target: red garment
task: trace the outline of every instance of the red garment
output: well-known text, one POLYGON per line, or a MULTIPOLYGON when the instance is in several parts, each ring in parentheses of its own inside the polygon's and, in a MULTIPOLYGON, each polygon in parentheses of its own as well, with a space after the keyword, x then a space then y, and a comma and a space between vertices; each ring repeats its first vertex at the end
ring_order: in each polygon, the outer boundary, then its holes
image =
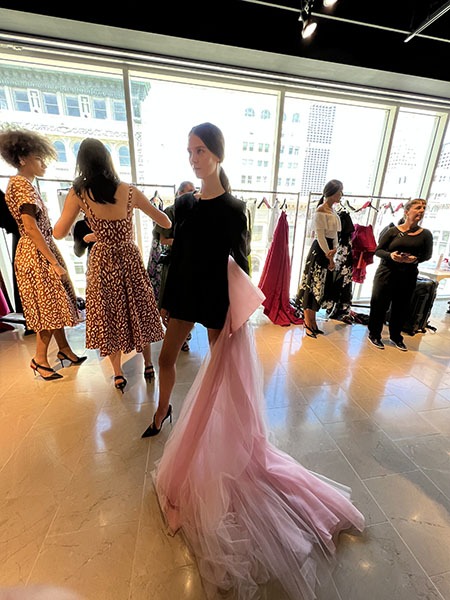
POLYGON ((367 265, 372 264, 374 260, 374 256, 377 245, 374 235, 372 225, 365 226, 356 224, 355 226, 355 230, 352 235, 352 250, 353 264, 352 281, 358 283, 363 283, 365 279, 367 265))
POLYGON ((6 299, 4 295, 2 290, 0 288, 0 316, 2 317, 10 313, 11 312, 6 299))
POLYGON ((264 309, 264 313, 274 324, 278 324, 282 326, 288 326, 291 324, 303 324, 303 319, 295 316, 295 308, 290 304, 289 297, 289 292, 291 272, 288 238, 289 228, 285 211, 281 211, 265 263, 258 287, 262 290, 266 298, 263 302, 264 309))

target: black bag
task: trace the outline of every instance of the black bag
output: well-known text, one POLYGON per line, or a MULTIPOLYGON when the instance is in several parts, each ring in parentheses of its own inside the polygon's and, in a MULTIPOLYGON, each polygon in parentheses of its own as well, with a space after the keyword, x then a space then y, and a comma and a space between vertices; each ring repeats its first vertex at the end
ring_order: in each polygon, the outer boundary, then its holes
MULTIPOLYGON (((427 329, 435 331, 437 329, 429 325, 429 320, 432 309, 437 293, 438 283, 428 278, 418 276, 416 285, 402 330, 406 333, 412 336, 420 332, 425 333, 427 329)), ((389 310, 385 321, 389 322, 390 310, 389 310)))

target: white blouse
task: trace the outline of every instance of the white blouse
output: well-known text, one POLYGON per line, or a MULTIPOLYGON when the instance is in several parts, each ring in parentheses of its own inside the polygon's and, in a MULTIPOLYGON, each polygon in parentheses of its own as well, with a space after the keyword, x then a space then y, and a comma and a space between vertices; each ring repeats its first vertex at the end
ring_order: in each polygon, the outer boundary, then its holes
POLYGON ((336 248, 338 244, 338 234, 341 230, 341 221, 339 215, 334 211, 331 213, 320 212, 316 211, 314 218, 314 224, 315 236, 321 248, 326 255, 330 249, 326 240, 327 237, 333 240, 333 248, 336 248))

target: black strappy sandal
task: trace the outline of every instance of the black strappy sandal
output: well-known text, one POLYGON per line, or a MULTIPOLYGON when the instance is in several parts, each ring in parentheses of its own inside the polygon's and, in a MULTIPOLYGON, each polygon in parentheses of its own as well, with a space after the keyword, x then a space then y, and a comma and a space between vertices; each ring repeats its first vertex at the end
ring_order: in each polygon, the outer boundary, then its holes
POLYGON ((150 382, 155 378, 155 374, 154 367, 153 365, 149 365, 144 368, 144 379, 149 382, 150 382))
POLYGON ((114 384, 116 389, 120 390, 123 395, 124 391, 125 386, 126 388, 127 382, 126 378, 122 375, 117 375, 119 376, 114 376, 114 384))

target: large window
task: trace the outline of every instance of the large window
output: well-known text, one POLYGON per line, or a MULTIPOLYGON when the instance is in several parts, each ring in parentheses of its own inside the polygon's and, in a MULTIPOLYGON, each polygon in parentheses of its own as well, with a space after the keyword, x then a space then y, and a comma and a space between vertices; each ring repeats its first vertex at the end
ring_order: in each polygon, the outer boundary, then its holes
MULTIPOLYGON (((223 131, 226 143, 224 167, 236 195, 245 200, 254 217, 254 231, 260 232, 252 241, 253 278, 257 283, 270 245, 274 207, 283 202, 287 208, 292 265, 291 294, 296 292, 307 243, 309 201, 312 195, 320 193, 327 179, 336 178, 344 182, 345 198, 357 207, 370 197, 380 209, 358 213, 358 223, 372 224, 376 232, 397 215, 381 208, 381 203, 422 195, 430 199, 425 223, 433 232, 436 256, 448 255, 450 248, 450 133, 442 140, 448 111, 409 106, 342 94, 321 93, 319 87, 312 93, 264 83, 260 77, 257 85, 230 76, 225 82, 208 75, 159 70, 154 73, 151 67, 128 65, 126 76, 122 68, 74 58, 51 60, 47 52, 41 62, 24 55, 19 59, 5 55, 0 63, 0 105, 3 123, 17 123, 46 133, 58 152, 58 161, 49 166, 43 186, 52 221, 61 213, 56 191, 68 188, 74 175, 76 158, 80 142, 87 137, 97 137, 107 145, 120 176, 124 181, 135 181, 150 198, 157 191, 166 205, 173 203, 173 191, 182 180, 191 179, 199 186, 190 167, 186 150, 188 134, 193 125, 206 121, 216 123, 223 131)), ((153 223, 139 212, 136 216, 136 238, 146 263, 150 251, 153 223)), ((68 239, 60 242, 80 296, 85 286, 84 273, 68 239)), ((357 298, 369 297, 374 268, 369 267, 366 284, 354 288, 357 298)), ((0 162, 0 176, 6 176, 11 170, 0 162)))

